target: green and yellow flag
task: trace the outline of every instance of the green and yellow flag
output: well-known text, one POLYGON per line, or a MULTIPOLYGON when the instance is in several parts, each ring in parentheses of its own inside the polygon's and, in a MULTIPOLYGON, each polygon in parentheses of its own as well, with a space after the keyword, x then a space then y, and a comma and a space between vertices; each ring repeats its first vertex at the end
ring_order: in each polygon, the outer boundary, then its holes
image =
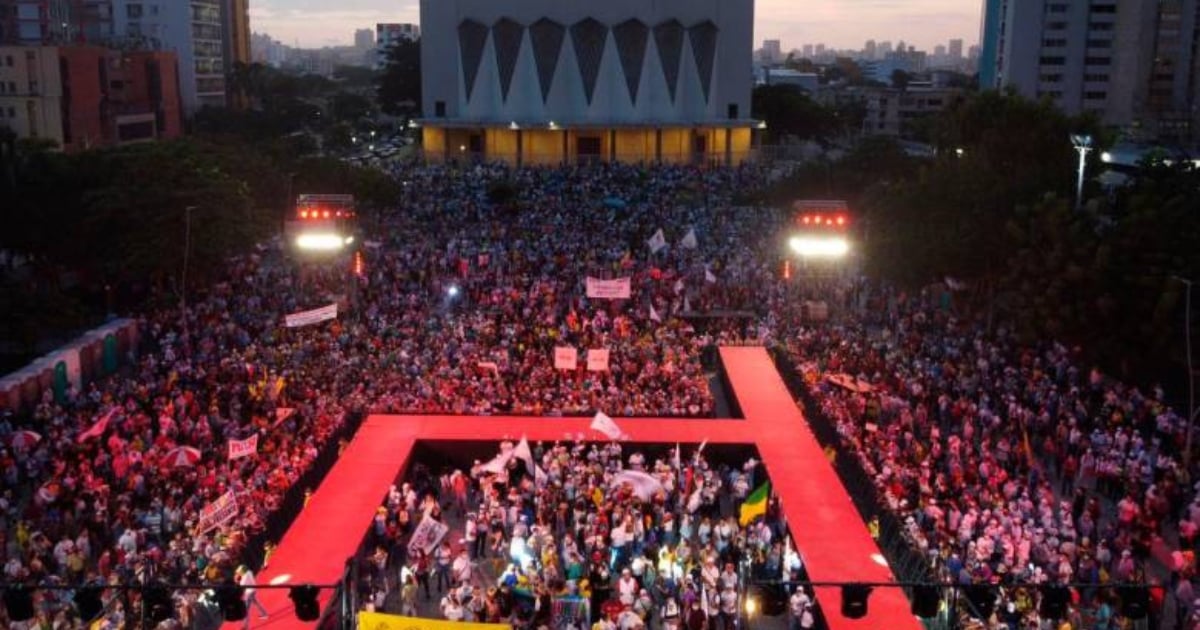
POLYGON ((744 527, 750 523, 757 517, 766 513, 769 490, 769 482, 765 482, 752 493, 740 507, 740 514, 739 521, 740 525, 744 527))

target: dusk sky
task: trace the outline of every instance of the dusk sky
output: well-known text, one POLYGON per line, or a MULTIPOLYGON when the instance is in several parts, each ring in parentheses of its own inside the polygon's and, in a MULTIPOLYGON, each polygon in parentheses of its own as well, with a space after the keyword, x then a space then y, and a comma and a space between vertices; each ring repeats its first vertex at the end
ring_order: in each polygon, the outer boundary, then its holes
MULTIPOLYGON (((963 38, 964 50, 977 43, 982 0, 757 0, 755 47, 765 38, 780 38, 785 51, 810 43, 823 43, 830 47, 860 49, 867 39, 902 41, 928 51, 952 38, 963 38)), ((286 44, 312 47, 351 44, 356 28, 373 28, 376 22, 419 22, 418 0, 250 0, 252 30, 268 34, 286 44)))

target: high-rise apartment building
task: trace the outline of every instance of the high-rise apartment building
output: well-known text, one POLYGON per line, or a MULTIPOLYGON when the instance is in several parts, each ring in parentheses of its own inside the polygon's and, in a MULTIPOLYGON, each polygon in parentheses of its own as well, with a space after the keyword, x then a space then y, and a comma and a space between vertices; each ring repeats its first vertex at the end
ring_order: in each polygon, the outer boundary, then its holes
POLYGON ((783 55, 780 39, 764 39, 762 47, 762 57, 765 62, 777 62, 783 60, 783 55))
POLYGON ((407 23, 378 23, 376 27, 376 66, 381 67, 386 64, 388 50, 396 43, 402 41, 417 41, 420 37, 421 29, 419 25, 407 23))
MULTIPOLYGON (((223 58, 224 74, 227 79, 233 75, 239 65, 247 65, 252 62, 250 42, 251 34, 248 9, 249 0, 224 0, 224 27, 222 32, 223 44, 223 58)), ((243 90, 231 89, 226 85, 227 105, 236 109, 243 109, 248 106, 249 100, 243 90)))
POLYGON ((877 45, 875 40, 871 39, 866 41, 863 50, 863 55, 865 59, 872 60, 876 58, 877 54, 877 45))
POLYGON ((948 47, 948 54, 951 60, 957 62, 963 60, 963 52, 964 48, 962 39, 950 39, 948 47))
POLYGON ((249 62, 249 26, 245 0, 111 0, 114 42, 125 48, 174 51, 179 59, 180 92, 185 112, 190 115, 204 106, 222 107, 227 105, 225 84, 227 74, 232 67, 233 60, 227 61, 226 50, 249 62), (237 17, 233 17, 230 8, 241 6, 237 17), (235 27, 239 33, 235 38, 226 36, 235 27))
POLYGON ((74 0, 0 0, 0 43, 22 45, 65 44, 74 41, 72 30, 71 11, 74 0))
POLYGON ((375 33, 370 29, 356 29, 354 38, 355 46, 357 49, 365 51, 374 47, 375 45, 375 33))
POLYGON ((10 129, 20 138, 49 141, 62 150, 70 151, 178 136, 182 129, 175 55, 168 52, 124 52, 97 46, 76 44, 63 46, 0 46, 0 126, 10 129))
POLYGON ((1197 0, 1092 0, 1086 3, 1063 0, 987 0, 983 24, 983 51, 980 61, 981 88, 1001 89, 1011 86, 1029 98, 1049 97, 1068 114, 1094 113, 1107 125, 1124 126, 1136 125, 1159 136, 1183 137, 1196 126, 1197 70, 1197 0))

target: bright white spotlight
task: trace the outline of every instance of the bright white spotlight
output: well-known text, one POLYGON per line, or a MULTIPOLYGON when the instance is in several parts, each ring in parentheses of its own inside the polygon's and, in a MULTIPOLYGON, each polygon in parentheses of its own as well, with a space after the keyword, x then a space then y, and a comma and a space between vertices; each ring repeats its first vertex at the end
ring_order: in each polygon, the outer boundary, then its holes
POLYGON ((849 243, 844 237, 792 237, 788 243, 797 254, 806 257, 814 257, 835 258, 845 256, 849 250, 849 243))
POLYGON ((354 241, 354 237, 352 236, 349 236, 345 237, 344 242, 345 245, 349 245, 353 243, 354 241))
POLYGON ((752 598, 747 598, 745 601, 745 611, 748 616, 754 616, 757 609, 757 603, 756 599, 752 598))
POLYGON ((333 251, 340 250, 347 242, 339 235, 331 233, 307 233, 299 235, 296 239, 296 245, 300 250, 315 251, 333 251))
POLYGON ((457 285, 452 285, 447 289, 447 293, 449 297, 453 298, 458 296, 460 291, 457 285))
POLYGON ((1107 163, 1113 163, 1113 156, 1110 152, 1106 151, 1102 152, 1100 157, 1102 162, 1107 163))

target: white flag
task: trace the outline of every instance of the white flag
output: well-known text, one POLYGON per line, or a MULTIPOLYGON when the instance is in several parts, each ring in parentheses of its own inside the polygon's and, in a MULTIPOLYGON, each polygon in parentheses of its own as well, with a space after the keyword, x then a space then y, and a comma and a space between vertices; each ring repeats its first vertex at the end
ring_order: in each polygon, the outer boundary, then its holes
POLYGON ((699 483, 687 502, 686 508, 689 513, 693 513, 701 507, 702 501, 702 493, 703 485, 699 483))
POLYGON ((698 246, 698 242, 696 236, 694 227, 689 229, 689 231, 681 241, 679 246, 689 249, 696 249, 698 246))
POLYGON ((648 241, 648 244, 652 253, 656 253, 667 246, 667 242, 662 229, 660 227, 648 241))
POLYGON ((503 451, 491 460, 483 464, 478 467, 478 472, 485 472, 495 474, 500 474, 506 470, 508 463, 513 458, 514 450, 503 451))
POLYGON ((655 309, 652 303, 649 308, 649 317, 652 321, 660 323, 663 321, 660 315, 655 309))
POLYGON ((609 371, 609 349, 589 349, 587 352, 587 371, 609 371))
POLYGON ((513 449, 512 454, 516 458, 521 460, 525 463, 527 472, 536 476, 537 469, 527 438, 523 436, 518 445, 513 449))
POLYGON ((627 484, 632 487, 634 495, 646 503, 660 492, 665 492, 664 487, 658 479, 644 472, 631 470, 622 470, 614 476, 608 487, 617 487, 627 484))
POLYGON ((601 412, 597 412, 592 421, 590 428, 604 435, 612 440, 616 440, 622 436, 622 431, 612 418, 601 412))
POLYGON ((706 282, 713 283, 717 283, 717 278, 707 266, 705 269, 705 278, 706 282))

